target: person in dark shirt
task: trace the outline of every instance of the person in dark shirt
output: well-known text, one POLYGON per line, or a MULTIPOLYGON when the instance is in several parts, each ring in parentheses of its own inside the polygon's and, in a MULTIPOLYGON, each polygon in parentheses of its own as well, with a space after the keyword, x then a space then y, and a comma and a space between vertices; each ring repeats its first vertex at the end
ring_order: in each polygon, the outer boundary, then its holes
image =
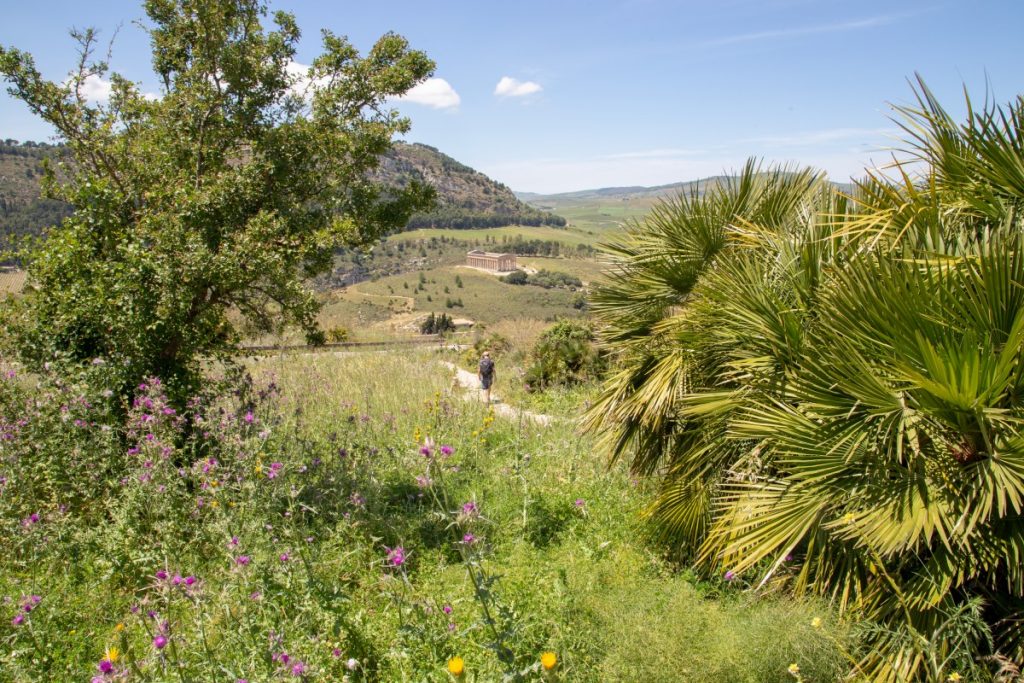
POLYGON ((495 364, 490 355, 490 351, 485 351, 478 365, 478 375, 484 395, 484 400, 488 405, 491 401, 491 387, 496 376, 495 364))

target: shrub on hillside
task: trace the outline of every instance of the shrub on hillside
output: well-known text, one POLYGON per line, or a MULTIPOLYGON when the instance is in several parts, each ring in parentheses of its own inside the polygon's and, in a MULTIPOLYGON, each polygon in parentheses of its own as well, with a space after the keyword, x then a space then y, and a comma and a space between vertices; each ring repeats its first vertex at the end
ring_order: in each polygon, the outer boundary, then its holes
POLYGON ((528 281, 528 276, 526 272, 522 270, 516 270, 500 278, 501 281, 508 284, 519 285, 525 285, 528 281))
POLYGON ((530 391, 540 390, 553 385, 571 385, 598 378, 603 374, 605 367, 605 360, 596 346, 594 332, 589 323, 573 320, 562 320, 544 332, 532 351, 533 365, 526 371, 525 382, 530 391))

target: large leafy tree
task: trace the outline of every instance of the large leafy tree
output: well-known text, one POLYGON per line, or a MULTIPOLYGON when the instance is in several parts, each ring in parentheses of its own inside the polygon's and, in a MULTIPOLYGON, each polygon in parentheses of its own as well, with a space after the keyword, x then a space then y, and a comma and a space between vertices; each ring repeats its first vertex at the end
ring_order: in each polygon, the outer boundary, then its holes
POLYGON ((619 267, 595 299, 595 310, 605 323, 604 343, 621 363, 589 417, 615 455, 632 458, 634 469, 661 476, 662 492, 650 509, 661 530, 706 567, 749 577, 754 585, 786 579, 797 589, 832 596, 840 607, 871 620, 857 671, 875 681, 942 680, 985 667, 1010 671, 1024 659, 1024 434, 1024 246, 1021 235, 1024 100, 971 111, 965 124, 956 124, 921 82, 917 106, 903 109, 908 155, 898 182, 877 174, 860 184, 850 201, 803 174, 746 172, 720 189, 663 206, 614 248, 619 267))
POLYGON ((153 68, 162 85, 159 95, 149 95, 93 58, 95 34, 91 31, 73 33, 81 43, 81 61, 64 83, 44 80, 29 54, 0 46, 0 73, 10 84, 10 91, 55 128, 74 160, 48 171, 45 194, 72 203, 76 212, 26 257, 30 277, 27 296, 6 316, 22 359, 33 367, 80 367, 94 361, 120 392, 127 392, 145 376, 163 377, 179 397, 187 396, 197 380, 200 360, 231 352, 245 325, 261 330, 294 323, 316 339, 317 301, 307 286, 310 277, 329 267, 333 250, 341 244, 359 244, 404 223, 413 211, 429 206, 431 190, 416 184, 388 189, 374 182, 372 173, 395 135, 408 129, 409 121, 387 106, 390 98, 401 95, 431 73, 434 64, 398 35, 385 34, 363 58, 346 39, 324 31, 322 52, 307 69, 293 62, 300 33, 292 14, 274 13, 274 30, 263 29, 267 9, 257 0, 146 0, 153 68), (109 103, 93 104, 85 98, 86 87, 102 77, 111 83, 109 103))

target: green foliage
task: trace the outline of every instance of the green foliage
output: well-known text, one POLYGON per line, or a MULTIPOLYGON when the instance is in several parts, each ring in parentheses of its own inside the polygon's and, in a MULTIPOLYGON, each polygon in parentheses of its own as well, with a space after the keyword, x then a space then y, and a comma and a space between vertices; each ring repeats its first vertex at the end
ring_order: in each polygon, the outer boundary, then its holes
POLYGON ((572 320, 564 320, 557 323, 542 334, 531 353, 532 364, 525 374, 524 381, 530 391, 539 391, 551 386, 566 386, 600 379, 604 372, 606 363, 595 342, 595 335, 590 323, 572 320))
POLYGON ((558 288, 573 290, 581 288, 583 283, 579 278, 563 273, 542 269, 531 275, 522 270, 516 270, 500 278, 502 282, 515 285, 532 285, 547 289, 558 288))
POLYGON ((423 334, 442 334, 454 330, 455 326, 451 317, 444 313, 436 315, 432 312, 424 321, 420 326, 420 332, 423 334))
POLYGON ((533 429, 499 418, 451 391, 451 375, 429 354, 366 354, 262 360, 251 384, 238 377, 195 400, 190 419, 173 413, 163 386, 147 383, 120 435, 102 427, 110 415, 81 387, 0 376, 0 491, 0 679, 15 681, 90 680, 109 647, 119 649, 115 675, 143 680, 302 680, 293 668, 301 663, 309 680, 392 681, 447 681, 447 658, 463 656, 469 677, 492 682, 525 670, 524 680, 536 680, 540 652, 557 652, 556 678, 577 681, 671 680, 681 665, 706 679, 743 680, 784 680, 791 661, 820 680, 834 680, 849 639, 822 604, 778 600, 752 601, 730 587, 707 591, 663 562, 637 531, 636 512, 644 496, 621 468, 606 469, 569 422, 533 429), (397 566, 388 553, 402 546, 405 559, 397 566), (168 639, 164 649, 154 646, 158 634, 168 639))
POLYGON ((48 363, 65 366, 71 374, 96 358, 104 359, 117 393, 128 396, 143 376, 163 377, 177 401, 196 389, 200 358, 230 352, 242 334, 227 311, 237 310, 249 328, 263 332, 293 324, 315 337, 318 302, 305 282, 329 267, 336 246, 368 241, 405 222, 411 213, 426 206, 432 193, 415 182, 398 191, 367 179, 395 136, 410 126, 385 106, 388 99, 400 95, 430 74, 434 64, 395 34, 384 35, 362 59, 347 40, 325 32, 322 53, 299 77, 289 71, 300 35, 292 15, 275 13, 275 31, 260 26, 266 10, 250 0, 147 1, 154 68, 163 86, 159 99, 149 99, 120 74, 109 74, 113 89, 109 105, 91 105, 80 95, 87 78, 107 75, 106 63, 92 61, 94 31, 76 32, 82 51, 81 67, 64 85, 41 77, 31 56, 13 48, 0 48, 0 71, 16 96, 56 129, 74 163, 47 167, 43 185, 47 197, 72 203, 76 213, 25 258, 32 287, 6 321, 16 335, 22 360, 34 369, 48 363))
POLYGON ((660 476, 660 495, 649 511, 666 537, 707 571, 749 576, 755 586, 781 582, 830 597, 839 607, 870 620, 857 670, 874 681, 946 680, 954 674, 982 681, 994 662, 1024 660, 1022 551, 1024 478, 1021 444, 1024 329, 1024 242, 1021 237, 1020 132, 1024 102, 972 112, 966 125, 954 125, 922 84, 917 108, 904 109, 917 164, 930 171, 923 182, 868 177, 850 202, 811 171, 760 171, 753 164, 712 191, 664 203, 611 249, 619 266, 592 298, 606 347, 621 360, 587 418, 615 457, 630 457, 635 472, 660 476), (797 560, 799 571, 786 573, 787 557, 797 560))
POLYGON ((528 281, 529 278, 527 273, 522 270, 516 270, 506 275, 501 277, 500 280, 508 284, 517 285, 525 285, 528 281))

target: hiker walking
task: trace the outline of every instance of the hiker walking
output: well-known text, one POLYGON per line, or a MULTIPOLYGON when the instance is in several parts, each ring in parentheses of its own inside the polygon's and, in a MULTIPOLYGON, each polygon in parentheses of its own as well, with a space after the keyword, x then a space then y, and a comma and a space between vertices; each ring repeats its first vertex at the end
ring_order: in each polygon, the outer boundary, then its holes
POLYGON ((495 364, 490 355, 490 351, 485 351, 478 365, 478 375, 484 395, 484 400, 488 405, 491 401, 491 387, 496 374, 495 369, 495 364))

